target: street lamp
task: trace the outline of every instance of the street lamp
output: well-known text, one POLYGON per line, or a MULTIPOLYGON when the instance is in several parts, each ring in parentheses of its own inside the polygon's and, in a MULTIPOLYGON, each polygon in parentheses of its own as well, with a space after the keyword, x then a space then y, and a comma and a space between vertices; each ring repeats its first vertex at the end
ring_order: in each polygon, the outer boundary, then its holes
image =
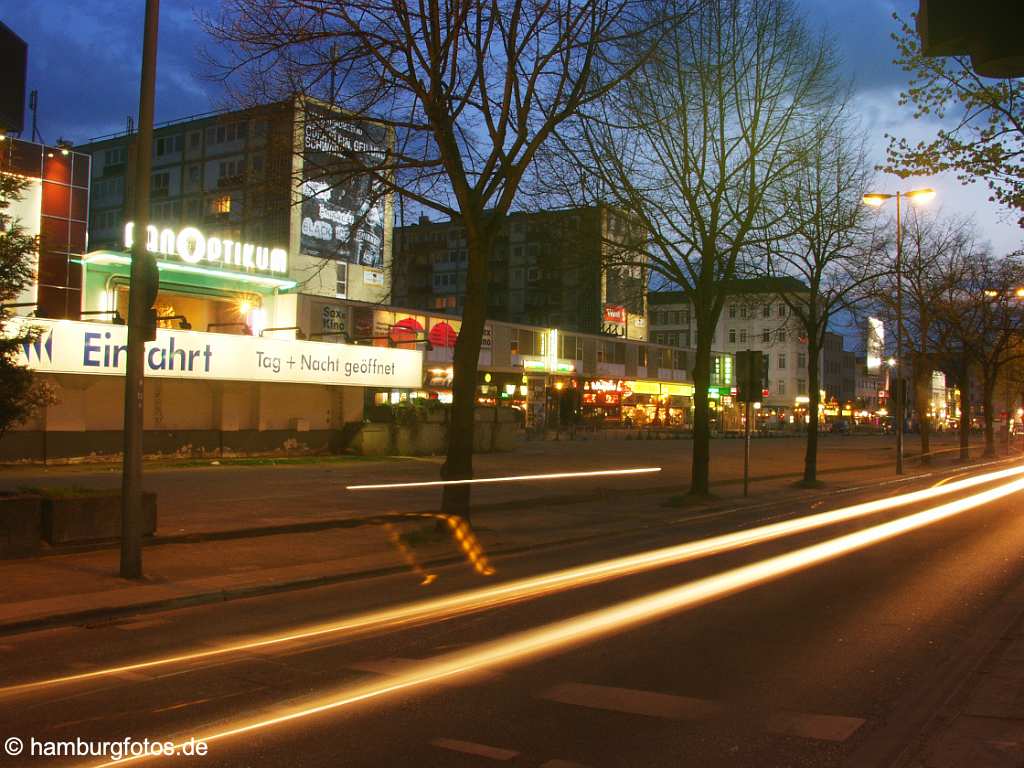
POLYGON ((896 319, 897 331, 895 363, 896 383, 895 412, 897 445, 896 470, 897 474, 903 474, 903 430, 904 404, 902 370, 902 284, 901 275, 902 251, 901 199, 905 198, 916 204, 923 204, 935 197, 935 191, 930 188, 922 188, 906 192, 898 191, 894 194, 878 193, 868 193, 863 195, 862 199, 865 204, 878 208, 889 199, 896 198, 896 262, 895 266, 897 294, 896 299, 896 319))

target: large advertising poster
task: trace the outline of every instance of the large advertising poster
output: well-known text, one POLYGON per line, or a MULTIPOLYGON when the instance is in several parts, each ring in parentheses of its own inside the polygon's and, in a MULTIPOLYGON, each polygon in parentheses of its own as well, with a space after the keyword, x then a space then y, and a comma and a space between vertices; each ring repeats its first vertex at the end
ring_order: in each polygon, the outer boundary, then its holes
POLYGON ((371 175, 358 169, 380 165, 386 154, 386 130, 383 126, 354 119, 339 110, 306 104, 303 137, 303 157, 300 249, 302 253, 327 260, 342 261, 378 269, 384 266, 385 197, 380 187, 374 185, 371 175))

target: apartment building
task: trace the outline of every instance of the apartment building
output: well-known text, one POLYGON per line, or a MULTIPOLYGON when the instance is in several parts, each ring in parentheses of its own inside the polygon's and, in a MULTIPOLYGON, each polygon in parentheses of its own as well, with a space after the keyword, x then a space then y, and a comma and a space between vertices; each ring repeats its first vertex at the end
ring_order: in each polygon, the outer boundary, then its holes
MULTIPOLYGON (((646 270, 643 260, 643 235, 636 225, 606 206, 509 214, 488 259, 488 316, 497 320, 563 328, 567 330, 646 340, 646 270)), ((460 314, 465 299, 468 262, 465 229, 458 220, 435 222, 422 216, 416 224, 395 228, 393 302, 400 305, 460 314)))
MULTIPOLYGON (((798 279, 785 277, 736 280, 730 285, 729 294, 713 335, 712 348, 722 351, 724 360, 743 350, 763 351, 768 359, 765 378, 767 393, 762 408, 762 415, 786 420, 806 409, 809 393, 808 359, 806 339, 783 298, 787 294, 806 293, 809 289, 798 279)), ((660 344, 691 349, 695 346, 697 327, 690 303, 681 291, 651 292, 648 297, 651 340, 660 344)))

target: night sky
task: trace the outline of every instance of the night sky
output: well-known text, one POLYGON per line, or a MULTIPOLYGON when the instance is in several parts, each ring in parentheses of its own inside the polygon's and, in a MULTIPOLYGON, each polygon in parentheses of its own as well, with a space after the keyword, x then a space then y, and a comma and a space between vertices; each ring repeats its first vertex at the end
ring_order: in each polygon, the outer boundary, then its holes
MULTIPOLYGON (((124 129, 127 116, 136 114, 144 2, 138 0, 31 0, 25 2, 8 1, 0 18, 29 43, 29 89, 39 89, 39 130, 45 141, 53 143, 61 136, 77 143, 124 129)), ((899 109, 896 98, 906 76, 891 63, 896 49, 889 36, 896 28, 891 16, 894 10, 907 17, 917 6, 917 0, 837 2, 833 0, 796 0, 806 11, 808 22, 834 37, 844 70, 854 81, 857 111, 868 130, 878 161, 884 157, 884 133, 902 134, 913 140, 928 138, 930 125, 912 120, 909 108, 899 109)), ((200 53, 209 42, 197 20, 197 13, 217 11, 217 0, 164 0, 161 8, 156 117, 159 122, 231 106, 220 84, 206 77, 200 53)), ((972 216, 997 254, 1021 247, 1024 235, 1004 210, 987 201, 986 189, 962 187, 951 175, 903 182, 902 187, 934 185, 942 210, 972 216)), ((899 179, 879 175, 878 191, 896 190, 899 179)))

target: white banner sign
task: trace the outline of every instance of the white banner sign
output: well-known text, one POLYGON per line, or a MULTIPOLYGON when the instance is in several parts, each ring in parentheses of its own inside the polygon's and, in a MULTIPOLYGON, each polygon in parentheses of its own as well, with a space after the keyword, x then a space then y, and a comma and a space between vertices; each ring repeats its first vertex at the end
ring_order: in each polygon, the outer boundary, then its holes
MULTIPOLYGON (((294 341, 166 329, 158 329, 156 341, 146 343, 146 375, 151 377, 364 386, 386 388, 419 388, 422 383, 422 353, 418 351, 306 341, 294 341)), ((38 329, 38 338, 23 345, 20 363, 41 372, 105 375, 124 375, 126 359, 127 326, 57 320, 11 318, 11 325, 29 325, 38 329)))

